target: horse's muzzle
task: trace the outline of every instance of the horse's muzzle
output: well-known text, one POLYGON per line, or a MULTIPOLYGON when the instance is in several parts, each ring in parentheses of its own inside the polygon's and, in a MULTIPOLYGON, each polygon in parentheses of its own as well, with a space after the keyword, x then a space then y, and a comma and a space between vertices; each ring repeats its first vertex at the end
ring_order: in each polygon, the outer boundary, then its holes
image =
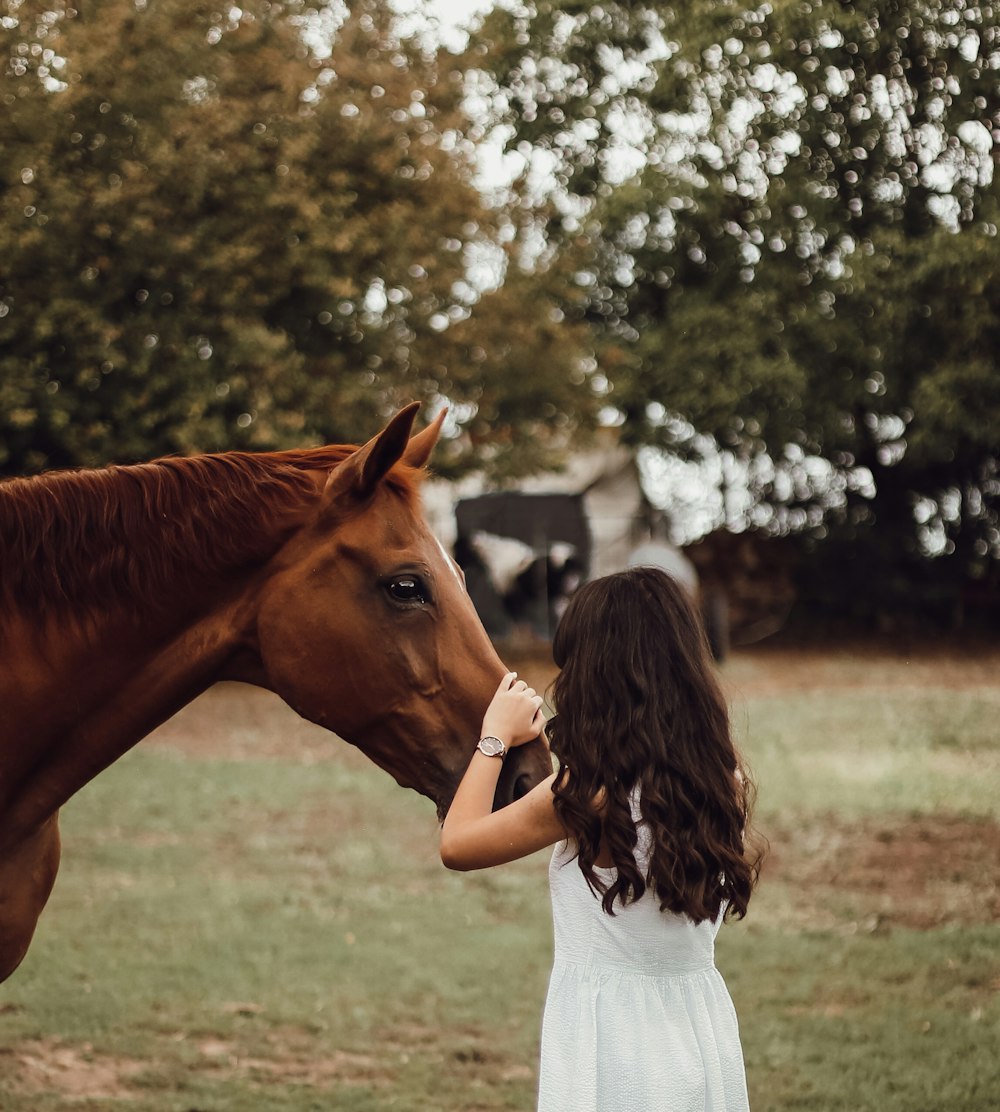
POLYGON ((498 810, 522 797, 551 774, 552 770, 551 756, 548 749, 539 739, 511 750, 505 759, 494 797, 493 810, 498 810))

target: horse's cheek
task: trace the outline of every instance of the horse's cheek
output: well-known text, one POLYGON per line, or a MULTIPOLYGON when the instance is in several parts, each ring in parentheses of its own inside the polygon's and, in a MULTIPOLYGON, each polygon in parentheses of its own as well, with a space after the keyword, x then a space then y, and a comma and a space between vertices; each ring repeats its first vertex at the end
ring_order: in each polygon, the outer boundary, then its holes
POLYGON ((331 729, 337 729, 336 713, 344 704, 343 694, 357 683, 356 660, 344 647, 350 644, 349 630, 341 629, 345 618, 315 609, 297 607, 293 599, 277 596, 261 609, 258 619, 259 654, 270 687, 300 714, 331 729))
POLYGON ((386 628, 382 641, 386 649, 386 663, 390 675, 394 675, 400 680, 402 689, 427 697, 432 697, 440 693, 443 687, 440 646, 432 618, 428 615, 414 615, 410 621, 386 628))

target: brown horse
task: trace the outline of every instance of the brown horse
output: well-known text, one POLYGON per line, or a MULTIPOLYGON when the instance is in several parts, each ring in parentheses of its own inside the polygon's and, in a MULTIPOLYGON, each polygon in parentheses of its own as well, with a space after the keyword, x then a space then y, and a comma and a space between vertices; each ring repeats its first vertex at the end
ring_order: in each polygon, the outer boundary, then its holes
MULTIPOLYGON (((167 718, 217 680, 241 680, 271 689, 302 715, 356 745, 400 783, 431 797, 443 817, 476 743, 483 711, 504 670, 475 613, 455 566, 429 531, 419 509, 418 480, 440 432, 441 419, 410 439, 416 404, 403 410, 368 444, 271 453, 227 453, 6 481, 0 485, 0 977, 5 979, 24 957, 59 864, 58 808, 75 792, 167 718)), ((495 805, 508 803, 548 774, 551 764, 541 742, 513 751, 503 770, 495 805)))

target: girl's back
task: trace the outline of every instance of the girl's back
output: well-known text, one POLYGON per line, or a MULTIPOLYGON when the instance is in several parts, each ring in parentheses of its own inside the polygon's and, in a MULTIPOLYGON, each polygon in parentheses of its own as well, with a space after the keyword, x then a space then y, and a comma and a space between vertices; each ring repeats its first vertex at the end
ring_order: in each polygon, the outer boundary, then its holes
MULTIPOLYGON (((575 847, 566 841, 555 847, 549 869, 555 939, 556 960, 588 963, 594 966, 654 976, 675 976, 704 971, 714 967, 714 944, 722 919, 696 924, 686 916, 661 911, 658 898, 650 889, 638 901, 617 907, 615 916, 609 916, 586 882, 577 864, 575 847)), ((649 843, 648 829, 639 816, 637 804, 632 805, 638 840, 635 855, 638 868, 644 872, 648 863, 649 843)), ((596 868, 596 872, 610 885, 617 874, 614 869, 596 868)))
MULTIPOLYGON (((555 937, 555 957, 543 1024, 538 1112, 744 1112, 748 1105, 737 1018, 726 986, 714 963, 714 944, 723 916, 696 924, 689 917, 661 911, 657 895, 649 888, 641 898, 607 915, 578 867, 572 843, 556 845, 549 870, 555 937)), ((636 864, 643 870, 647 860, 649 835, 633 803, 637 831, 636 864)), ((598 872, 610 883, 615 870, 603 869, 598 872)))

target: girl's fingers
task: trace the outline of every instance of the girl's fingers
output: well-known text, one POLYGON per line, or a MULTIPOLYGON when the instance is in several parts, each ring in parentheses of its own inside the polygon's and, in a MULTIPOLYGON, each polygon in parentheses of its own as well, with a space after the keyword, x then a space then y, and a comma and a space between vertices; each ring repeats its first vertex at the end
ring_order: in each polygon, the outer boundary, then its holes
POLYGON ((536 693, 535 689, 531 687, 523 680, 517 680, 517 672, 508 672, 501 681, 497 691, 498 694, 508 692, 518 695, 526 694, 530 697, 535 697, 536 693))
POLYGON ((510 690, 516 679, 517 672, 507 672, 499 683, 497 690, 497 694, 499 694, 510 690))

